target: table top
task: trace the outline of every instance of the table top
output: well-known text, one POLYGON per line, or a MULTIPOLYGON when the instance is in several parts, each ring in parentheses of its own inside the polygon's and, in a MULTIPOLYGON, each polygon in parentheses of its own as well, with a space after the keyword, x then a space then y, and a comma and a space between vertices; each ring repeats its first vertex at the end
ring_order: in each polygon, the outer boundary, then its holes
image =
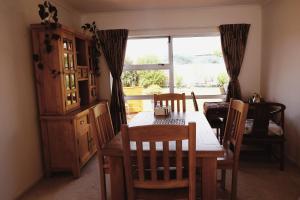
MULTIPOLYGON (((224 152, 223 148, 220 144, 215 135, 206 118, 203 113, 199 112, 178 112, 180 113, 175 112, 166 117, 160 116, 158 117, 153 114, 153 112, 142 112, 137 114, 128 125, 130 127, 148 125, 152 125, 158 119, 162 120, 165 119, 183 119, 186 125, 190 122, 196 122, 196 151, 197 157, 218 157, 223 156, 224 152)), ((109 156, 122 156, 122 143, 121 134, 119 133, 113 138, 111 142, 103 146, 103 154, 109 156)), ((186 147, 187 150, 187 145, 183 144, 183 151, 186 147)))

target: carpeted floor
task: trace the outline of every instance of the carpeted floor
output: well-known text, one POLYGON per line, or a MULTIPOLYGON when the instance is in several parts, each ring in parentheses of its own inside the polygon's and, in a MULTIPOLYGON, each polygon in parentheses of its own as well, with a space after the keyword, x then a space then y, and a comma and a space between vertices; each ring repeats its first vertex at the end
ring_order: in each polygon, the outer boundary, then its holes
MULTIPOLYGON (((238 199, 245 200, 300 200, 300 169, 293 164, 287 163, 285 171, 278 170, 278 165, 275 163, 252 161, 241 161, 238 183, 238 199)), ((100 200, 99 190, 97 158, 95 157, 83 168, 81 177, 79 179, 75 179, 69 174, 60 174, 48 179, 44 179, 41 181, 34 187, 23 195, 20 199, 25 200, 100 200)), ((228 173, 227 178, 227 190, 230 191, 230 177, 228 173)), ((225 194, 221 194, 220 199, 224 199, 225 194)))

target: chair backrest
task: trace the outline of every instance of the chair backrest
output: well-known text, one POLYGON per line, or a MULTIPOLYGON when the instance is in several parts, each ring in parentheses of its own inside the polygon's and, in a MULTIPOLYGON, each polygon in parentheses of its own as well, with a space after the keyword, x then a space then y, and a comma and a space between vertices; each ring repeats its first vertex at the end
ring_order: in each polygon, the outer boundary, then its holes
POLYGON ((230 102, 225 128, 224 135, 223 145, 225 149, 229 149, 230 148, 234 153, 234 160, 238 160, 239 159, 240 149, 244 133, 245 128, 245 124, 248 110, 248 104, 243 102, 239 100, 235 100, 231 99, 230 102))
POLYGON ((255 136, 258 137, 268 137, 268 134, 269 120, 273 120, 273 121, 284 129, 284 113, 285 107, 283 104, 272 102, 261 102, 259 103, 252 103, 250 104, 250 108, 248 114, 248 118, 254 119, 253 120, 253 124, 252 129, 250 134, 255 136))
POLYGON ((107 102, 102 102, 98 104, 95 107, 91 108, 90 113, 91 117, 92 125, 95 129, 97 141, 97 146, 99 150, 101 150, 103 145, 106 144, 115 136, 110 113, 109 109, 108 104, 107 102))
POLYGON ((176 103, 177 112, 183 111, 184 113, 186 110, 186 102, 185 93, 180 94, 174 93, 169 93, 165 94, 154 94, 154 106, 155 108, 158 104, 158 103, 162 106, 171 106, 172 113, 173 112, 175 111, 175 105, 176 103), (180 104, 182 105, 182 110, 179 108, 181 107, 180 104))
POLYGON ((189 199, 195 199, 195 192, 196 176, 195 172, 196 160, 196 124, 190 122, 188 126, 180 125, 152 125, 133 127, 130 128, 126 125, 122 125, 121 131, 122 133, 123 151, 123 155, 125 171, 128 199, 130 200, 135 199, 135 193, 134 189, 163 189, 182 188, 189 187, 189 199), (182 150, 182 140, 188 140, 188 165, 189 174, 187 178, 182 173, 184 168, 188 169, 183 163, 183 156, 187 157, 187 153, 182 150), (175 168, 176 172, 176 177, 171 176, 171 170, 175 168))
POLYGON ((115 136, 111 119, 110 111, 109 110, 108 103, 106 102, 101 102, 94 107, 90 109, 89 113, 91 124, 92 132, 94 135, 93 139, 94 138, 96 142, 97 152, 99 165, 99 169, 101 194, 101 198, 102 200, 106 200, 107 198, 106 192, 105 175, 105 164, 104 157, 102 152, 102 148, 104 144, 106 144, 115 136))
POLYGON ((195 111, 199 111, 199 110, 196 98, 194 92, 191 92, 191 94, 192 98, 195 111))

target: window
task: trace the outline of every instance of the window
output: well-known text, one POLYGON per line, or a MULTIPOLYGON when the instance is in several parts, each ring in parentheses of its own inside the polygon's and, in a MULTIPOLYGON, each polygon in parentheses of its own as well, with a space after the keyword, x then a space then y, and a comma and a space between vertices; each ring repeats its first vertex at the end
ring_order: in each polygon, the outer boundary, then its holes
MULTIPOLYGON (((128 39, 125 60, 124 70, 122 76, 122 80, 126 103, 126 108, 128 114, 152 110, 153 106, 152 97, 154 93, 167 93, 172 92, 181 93, 185 92, 189 100, 191 91, 194 91, 198 98, 203 99, 199 102, 208 101, 221 101, 225 96, 224 87, 228 82, 228 78, 222 54, 220 36, 208 36, 206 37, 166 37, 136 38, 128 39)), ((192 101, 187 100, 187 110, 193 110, 192 101)))
POLYGON ((227 74, 222 54, 221 47, 220 37, 215 36, 213 37, 200 37, 178 38, 173 38, 174 79, 175 77, 174 84, 175 92, 180 93, 186 92, 184 93, 190 94, 193 90, 196 94, 205 95, 222 95, 223 91, 220 90, 218 86, 224 85, 228 80, 227 74))

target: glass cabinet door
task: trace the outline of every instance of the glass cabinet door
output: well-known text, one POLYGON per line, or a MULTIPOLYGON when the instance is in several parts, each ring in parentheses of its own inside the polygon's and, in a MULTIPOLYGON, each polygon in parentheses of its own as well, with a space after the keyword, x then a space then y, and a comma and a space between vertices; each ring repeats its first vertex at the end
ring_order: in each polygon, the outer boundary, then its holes
POLYGON ((75 40, 71 38, 72 37, 68 38, 67 37, 67 36, 63 37, 63 64, 64 74, 65 96, 66 94, 65 99, 66 109, 68 110, 74 108, 79 105, 79 101, 77 83, 75 65, 75 59, 74 54, 75 56, 74 47, 74 42, 75 40))
POLYGON ((63 55, 64 67, 65 71, 73 70, 75 69, 74 58, 73 40, 65 38, 63 40, 63 55))

